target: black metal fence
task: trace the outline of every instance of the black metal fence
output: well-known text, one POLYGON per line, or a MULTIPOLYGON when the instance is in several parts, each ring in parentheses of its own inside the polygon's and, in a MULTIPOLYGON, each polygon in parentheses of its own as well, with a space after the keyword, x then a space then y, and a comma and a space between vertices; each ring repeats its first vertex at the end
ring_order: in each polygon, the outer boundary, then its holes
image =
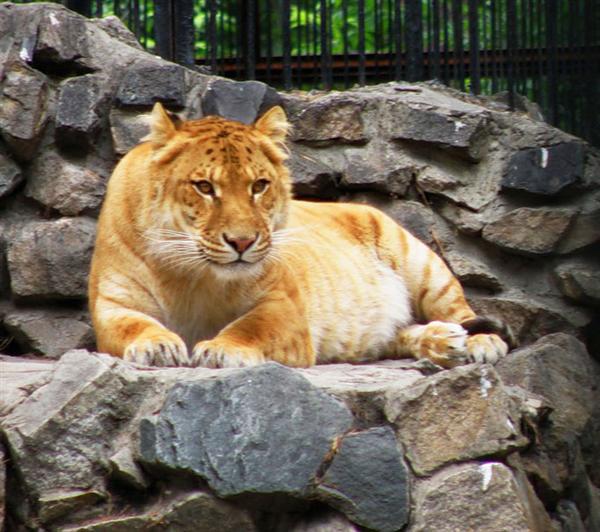
POLYGON ((477 94, 507 91, 511 102, 517 92, 540 104, 549 122, 600 145, 600 114, 596 110, 600 97, 600 0, 119 0, 66 0, 68 6, 88 16, 118 15, 134 31, 142 43, 164 57, 185 64, 195 63, 209 67, 214 73, 235 79, 259 79, 281 89, 340 88, 396 80, 416 81, 436 78, 451 86, 477 94))

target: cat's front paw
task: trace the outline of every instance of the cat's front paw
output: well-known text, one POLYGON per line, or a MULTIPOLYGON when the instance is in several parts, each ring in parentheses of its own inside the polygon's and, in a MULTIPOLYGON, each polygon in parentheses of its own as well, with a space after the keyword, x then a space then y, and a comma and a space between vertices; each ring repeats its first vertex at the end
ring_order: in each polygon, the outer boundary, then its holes
POLYGON ((467 333, 465 329, 458 324, 436 321, 434 321, 419 327, 417 337, 417 358, 425 358, 442 367, 449 368, 465 364, 469 362, 467 351, 467 333))
POLYGON ((508 345, 497 334, 476 334, 468 337, 467 342, 467 351, 470 359, 475 362, 495 364, 498 360, 506 355, 508 351, 508 345))
POLYGON ((191 365, 212 368, 237 368, 253 366, 264 363, 265 359, 264 355, 258 350, 254 348, 236 345, 217 339, 202 341, 195 345, 191 359, 191 365))
POLYGON ((143 335, 127 346, 124 352, 123 359, 130 362, 148 366, 189 366, 189 359, 186 345, 176 334, 168 332, 162 332, 149 335, 143 335))

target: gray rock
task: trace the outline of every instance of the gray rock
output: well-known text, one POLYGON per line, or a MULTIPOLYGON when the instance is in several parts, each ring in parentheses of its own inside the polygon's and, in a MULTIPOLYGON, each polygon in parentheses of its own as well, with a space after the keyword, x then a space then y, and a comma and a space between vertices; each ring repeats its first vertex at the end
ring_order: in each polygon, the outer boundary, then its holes
POLYGON ((9 157, 0 151, 0 198, 10 194, 23 180, 23 176, 20 167, 9 157))
POLYGON ((371 529, 391 532, 401 529, 408 521, 409 502, 408 471, 400 453, 393 431, 388 427, 378 427, 362 432, 348 434, 339 441, 332 461, 322 476, 317 479, 316 493, 318 497, 343 512, 352 520, 361 525, 371 529))
POLYGON ((40 497, 38 501, 38 514, 39 520, 43 523, 49 523, 62 517, 72 515, 78 510, 87 506, 92 506, 102 500, 106 499, 107 494, 102 492, 79 490, 68 491, 56 490, 58 491, 49 492, 40 497))
POLYGON ((132 451, 130 447, 123 447, 117 451, 114 455, 110 457, 109 462, 111 469, 111 476, 116 480, 133 488, 141 491, 149 487, 149 482, 140 466, 135 462, 132 451))
POLYGON ((113 38, 118 40, 121 42, 138 50, 143 51, 143 47, 138 41, 134 33, 130 31, 128 27, 117 16, 112 15, 92 20, 92 22, 113 38))
POLYGON ((556 512, 561 528, 561 532, 586 532, 585 526, 578 511, 577 507, 574 502, 567 500, 561 500, 557 506, 556 512))
MULTIPOLYGON (((38 388, 2 418, 1 430, 11 454, 12 466, 29 501, 34 503, 29 518, 34 518, 43 499, 53 499, 57 492, 105 492, 104 476, 108 470, 108 460, 115 437, 134 417, 141 401, 144 385, 139 379, 128 378, 126 373, 117 370, 119 360, 106 356, 102 357, 94 356, 85 351, 69 351, 57 362, 48 383, 38 388)), ((77 496, 66 498, 87 505, 95 504, 98 497, 85 495, 81 498, 77 496)))
POLYGON ((228 532, 254 532, 256 528, 248 512, 227 502, 220 500, 208 493, 195 491, 190 493, 179 495, 156 504, 148 511, 140 515, 126 516, 113 516, 97 520, 88 525, 60 528, 65 532, 156 532, 168 530, 170 532, 213 532, 217 526, 219 531, 228 532))
POLYGON ((145 419, 141 425, 140 455, 147 464, 178 471, 189 471, 203 478, 220 497, 245 493, 264 494, 282 493, 300 497, 307 495, 311 481, 336 437, 348 430, 352 423, 352 416, 342 404, 313 386, 305 379, 290 369, 274 363, 270 363, 253 368, 241 370, 223 378, 203 382, 178 384, 171 391, 157 419, 145 419))
POLYGON ((105 194, 106 184, 105 179, 83 165, 73 163, 51 151, 45 151, 33 161, 27 172, 27 184, 25 188, 25 195, 34 199, 46 207, 56 210, 65 216, 76 216, 82 214, 97 214, 105 194))
POLYGON ((577 327, 569 321, 568 313, 563 310, 545 305, 526 295, 521 297, 500 295, 498 296, 475 296, 469 297, 469 303, 478 315, 486 315, 497 316, 510 326, 517 340, 523 344, 530 343, 545 335, 558 332, 566 332, 572 334, 576 332, 577 327))
POLYGON ((84 311, 52 309, 43 310, 39 309, 21 309, 8 312, 3 319, 3 325, 19 346, 22 352, 35 352, 51 358, 57 358, 67 351, 80 348, 89 348, 93 346, 95 341, 94 333, 89 321, 89 317, 84 311))
POLYGON ((126 109, 112 109, 109 114, 110 126, 115 152, 120 155, 124 155, 139 143, 149 132, 149 113, 144 114, 139 112, 126 109))
POLYGON ((88 73, 93 70, 89 63, 88 40, 88 35, 85 18, 60 6, 53 5, 48 8, 44 16, 40 18, 35 48, 32 62, 36 69, 55 75, 67 76, 88 73))
POLYGON ((451 252, 444 255, 451 270, 459 280, 463 286, 469 286, 483 288, 495 293, 503 290, 503 285, 495 274, 491 271, 489 267, 476 259, 472 257, 468 257, 455 252, 451 252))
POLYGON ((470 159, 476 160, 480 159, 479 146, 483 137, 487 123, 487 119, 483 113, 475 114, 467 114, 459 113, 452 115, 437 109, 429 109, 405 107, 398 106, 393 117, 394 124, 390 136, 395 140, 403 140, 428 143, 447 149, 452 149, 470 159))
POLYGON ((588 205, 584 205, 572 222, 567 232, 559 243, 557 249, 557 253, 566 254, 577 251, 597 242, 600 240, 600 195, 597 195, 588 202, 588 205))
POLYGON ((18 298, 73 299, 84 299, 87 295, 87 279, 95 238, 95 221, 89 218, 66 218, 50 221, 32 221, 23 226, 8 246, 7 260, 13 294, 18 298))
POLYGON ((576 142, 569 142, 551 146, 527 149, 516 152, 509 161, 501 183, 503 189, 508 190, 524 191, 529 193, 548 196, 556 194, 566 187, 581 182, 583 176, 585 157, 583 144, 576 142))
POLYGON ((552 529, 550 519, 526 478, 517 476, 503 464, 498 461, 478 464, 470 464, 445 470, 424 483, 417 498, 416 517, 415 523, 409 528, 410 532, 451 532, 466 530, 475 530, 485 532, 509 531, 514 532, 547 532, 552 529))
POLYGON ((458 461, 489 456, 526 446, 528 441, 520 432, 520 416, 494 368, 489 365, 469 365, 442 372, 401 390, 391 391, 386 394, 385 412, 388 419, 394 425, 398 439, 402 443, 406 457, 416 475, 427 475, 444 465, 458 461))
POLYGON ((121 82, 116 95, 116 104, 121 107, 151 107, 154 103, 159 102, 174 108, 183 108, 185 101, 185 72, 183 67, 166 62, 160 63, 141 62, 127 70, 121 82))
POLYGON ((293 127, 291 137, 292 141, 299 141, 322 146, 334 143, 351 144, 364 144, 369 140, 366 135, 363 118, 364 101, 349 94, 335 93, 318 99, 305 105, 303 109, 289 117, 293 127))
POLYGON ((317 515, 307 517, 300 521, 288 526, 280 527, 277 532, 359 532, 359 528, 348 520, 344 515, 339 513, 330 511, 331 512, 322 512, 317 515))
POLYGON ((17 159, 26 161, 31 159, 37 149, 48 118, 47 110, 49 94, 46 78, 40 73, 22 64, 17 63, 6 66, 4 72, 4 79, 0 96, 0 134, 12 153, 17 159))
POLYGON ((295 145, 292 149, 290 158, 288 164, 292 177, 294 194, 298 197, 336 198, 339 194, 337 187, 341 174, 323 162, 318 157, 318 150, 312 150, 301 146, 295 145))
POLYGON ((600 265, 591 262, 575 261, 566 262, 559 265, 555 270, 556 275, 561 293, 566 297, 571 300, 585 305, 600 306, 600 265))
POLYGON ((417 173, 417 167, 400 158, 394 157, 391 152, 384 149, 378 154, 371 151, 356 149, 350 149, 345 152, 347 163, 341 177, 340 187, 352 190, 374 190, 392 195, 401 196, 405 195, 408 188, 417 173))
POLYGON ((261 113, 273 106, 281 104, 281 99, 275 90, 263 83, 256 81, 234 82, 216 77, 208 86, 202 98, 201 107, 204 116, 215 115, 248 124, 254 123, 261 113))
POLYGON ((0 528, 4 530, 5 516, 6 494, 6 465, 8 457, 6 455, 4 447, 1 443, 0 445, 0 528))
POLYGON ((560 241, 567 232, 575 214, 574 210, 567 208, 554 208, 544 207, 534 208, 524 207, 515 209, 502 216, 496 220, 484 226, 482 233, 484 239, 508 251, 528 255, 540 255, 549 254, 555 251, 560 241))
POLYGON ((591 359, 582 343, 575 338, 565 334, 552 334, 542 338, 532 345, 515 351, 499 362, 496 367, 506 385, 519 386, 544 398, 553 410, 550 414, 548 423, 541 428, 538 452, 527 457, 527 468, 541 484, 553 488, 544 481, 555 477, 564 486, 573 478, 578 438, 591 477, 597 481, 600 477, 600 464, 596 461, 600 451, 600 424, 593 421, 600 416, 600 394, 596 385, 600 377, 600 366, 591 359))
POLYGON ((108 92, 109 82, 101 76, 91 74, 65 80, 60 86, 55 121, 57 143, 63 148, 73 150, 80 154, 93 148, 101 128, 103 117, 108 99, 108 92))

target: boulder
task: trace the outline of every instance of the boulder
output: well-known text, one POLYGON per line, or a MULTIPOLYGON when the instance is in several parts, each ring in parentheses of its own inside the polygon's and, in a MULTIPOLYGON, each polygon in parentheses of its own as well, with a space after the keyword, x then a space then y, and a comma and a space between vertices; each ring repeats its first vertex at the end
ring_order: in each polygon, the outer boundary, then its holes
POLYGON ((7 331, 14 339, 22 352, 33 352, 51 358, 58 358, 67 351, 73 349, 93 347, 95 342, 94 332, 89 321, 89 317, 86 312, 67 309, 16 309, 6 313, 2 321, 3 325, 7 331))
POLYGON ((320 146, 329 145, 333 143, 344 144, 363 144, 368 141, 363 121, 363 110, 365 106, 364 102, 350 94, 340 93, 332 93, 307 104, 300 110, 289 117, 292 124, 292 130, 291 139, 296 142, 300 142, 320 146))
POLYGON ((345 406, 316 388, 292 370, 274 363, 242 370, 216 380, 190 383, 180 383, 171 390, 160 413, 155 419, 145 418, 141 425, 140 456, 146 465, 174 471, 190 472, 205 480, 219 496, 224 497, 249 492, 255 494, 284 494, 295 497, 307 496, 312 480, 337 437, 349 430, 352 424, 352 416, 345 406))
POLYGON ((204 116, 215 115, 248 124, 254 123, 260 115, 272 106, 281 104, 281 98, 275 90, 262 82, 255 81, 235 82, 215 77, 208 85, 201 101, 202 112, 204 116))
POLYGON ((584 305, 600 306, 600 265, 593 262, 574 260, 562 263, 556 267, 555 272, 561 293, 566 297, 571 300, 584 305))
POLYGON ((565 188, 581 182, 583 178, 585 158, 584 145, 579 142, 569 142, 548 146, 521 150, 515 153, 508 162, 506 171, 500 184, 504 190, 517 191, 522 191, 537 195, 550 196, 557 194, 565 188))
POLYGON ((185 105, 185 69, 181 66, 165 62, 147 62, 141 61, 128 69, 122 79, 115 98, 118 107, 151 107, 155 102, 160 102, 167 106, 180 109, 185 105))
POLYGON ((341 510, 354 522, 373 530, 393 532, 402 528, 407 523, 409 508, 408 473, 393 432, 390 427, 378 427, 361 432, 348 434, 338 441, 331 462, 323 474, 316 480, 316 496, 327 502, 332 506, 341 510))
POLYGON ((0 152, 0 198, 9 194, 14 191, 23 180, 23 175, 19 167, 11 158, 1 151, 0 152))
POLYGON ((475 530, 483 532, 496 532, 500 530, 515 532, 546 532, 552 529, 551 521, 542 504, 537 498, 524 476, 515 476, 511 470, 500 462, 468 463, 467 464, 441 472, 424 482, 417 496, 416 521, 409 529, 412 532, 422 531, 451 532, 459 530, 475 530))
POLYGON ((27 172, 27 184, 25 188, 25 195, 37 201, 48 209, 53 209, 66 216, 76 216, 82 214, 97 214, 105 194, 106 184, 105 179, 80 162, 76 164, 64 158, 53 151, 47 150, 35 158, 27 172))
POLYGON ((115 109, 111 110, 109 115, 110 123, 110 128, 115 152, 120 155, 124 155, 134 147, 141 142, 142 138, 146 136, 149 132, 149 123, 150 113, 143 113, 128 109, 115 109))
POLYGON ((105 117, 109 94, 109 81, 102 76, 90 74, 67 79, 60 85, 55 119, 56 135, 56 141, 62 148, 75 151, 79 155, 83 152, 93 148, 105 117))
POLYGON ((389 422, 393 424, 398 438, 405 450, 406 457, 413 471, 419 476, 428 475, 446 464, 505 453, 526 446, 529 440, 520 432, 520 416, 494 368, 488 365, 468 365, 439 373, 405 388, 388 392, 385 399, 385 413, 389 422))
POLYGON ((8 246, 7 260, 13 294, 19 299, 58 299, 62 300, 83 299, 87 296, 87 279, 95 238, 95 220, 84 217, 79 218, 65 218, 49 221, 32 221, 22 226, 8 246))
POLYGON ((536 208, 522 207, 513 210, 501 216, 497 219, 485 225, 482 232, 482 238, 508 251, 528 255, 544 255, 554 252, 562 238, 566 235, 570 225, 576 214, 574 210, 569 208, 556 208, 542 207, 536 208))
POLYGON ((561 254, 567 254, 575 252, 596 243, 600 240, 600 195, 594 194, 582 206, 579 212, 570 225, 568 230, 561 240, 557 248, 557 252, 561 254))
POLYGON ((494 293, 500 292, 504 286, 497 276, 491 270, 487 265, 471 256, 454 251, 444 254, 450 268, 454 274, 459 280, 463 286, 482 288, 494 293))
POLYGON ((5 66, 0 96, 0 134, 11 152, 19 160, 26 161, 31 159, 37 150, 40 140, 48 119, 47 111, 49 95, 48 83, 42 74, 22 64, 15 63, 5 66))
POLYGON ((293 189, 295 196, 300 197, 335 198, 341 193, 337 188, 342 174, 320 160, 318 150, 316 150, 301 146, 294 146, 291 152, 290 158, 288 162, 293 184, 293 189))

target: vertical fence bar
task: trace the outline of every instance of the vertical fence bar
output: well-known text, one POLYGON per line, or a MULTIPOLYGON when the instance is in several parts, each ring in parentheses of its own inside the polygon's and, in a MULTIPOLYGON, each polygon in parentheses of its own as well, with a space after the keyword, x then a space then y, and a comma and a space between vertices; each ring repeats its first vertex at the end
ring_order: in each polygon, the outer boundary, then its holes
POLYGON ((464 57, 463 34, 462 5, 462 0, 453 0, 452 5, 453 36, 454 38, 454 75, 455 79, 458 78, 460 89, 464 91, 465 89, 465 78, 464 57))
POLYGON ((266 33, 265 37, 266 41, 266 78, 267 84, 272 84, 272 70, 273 48, 273 38, 272 33, 273 15, 277 13, 272 8, 272 0, 265 0, 267 9, 265 14, 266 24, 266 33))
POLYGON ((423 79, 423 46, 422 9, 420 0, 407 0, 405 7, 405 27, 407 58, 407 77, 409 81, 417 81, 423 79))
POLYGON ((350 86, 349 68, 349 40, 348 36, 349 30, 349 25, 348 2, 344 0, 342 3, 343 33, 343 62, 344 66, 343 73, 344 87, 347 88, 350 86))
POLYGON ((321 51, 321 81, 325 90, 329 90, 331 87, 331 54, 329 40, 330 40, 329 23, 328 0, 321 0, 320 5, 320 14, 321 20, 320 29, 321 51))
POLYGON ((433 6, 432 4, 433 14, 433 68, 431 71, 435 79, 441 79, 440 52, 440 7, 439 0, 433 0, 433 6))
POLYGON ((102 0, 96 0, 95 5, 95 12, 94 16, 97 18, 101 18, 103 15, 103 4, 102 0))
POLYGON ((365 59, 365 0, 358 0, 358 48, 359 62, 358 75, 359 85, 363 86, 366 84, 365 59))
POLYGON ((516 19, 515 0, 507 0, 507 14, 506 18, 507 26, 507 59, 506 72, 509 103, 510 108, 514 110, 515 104, 515 70, 514 63, 515 59, 516 31, 516 19))
POLYGON ((546 15, 547 37, 546 46, 547 50, 548 78, 548 99, 549 121, 553 124, 557 124, 558 114, 558 71, 557 34, 558 12, 556 2, 552 1, 546 1, 546 15))
MULTIPOLYGON (((163 58, 169 60, 174 60, 174 53, 172 27, 173 16, 171 10, 171 4, 170 0, 154 0, 154 29, 157 53, 163 58)), ((115 15, 117 3, 115 0, 115 15)))
POLYGON ((599 45, 598 38, 598 24, 600 16, 598 4, 592 0, 584 0, 584 31, 583 46, 585 61, 586 83, 585 83, 583 104, 586 110, 584 117, 583 126, 581 132, 584 137, 596 145, 600 145, 600 120, 597 110, 598 100, 600 96, 600 59, 598 56, 592 57, 592 45, 599 45))
POLYGON ((255 0, 246 0, 245 32, 246 36, 245 45, 245 78, 247 79, 254 80, 256 76, 256 10, 255 0))
POLYGON ((449 84, 450 80, 450 34, 449 30, 450 26, 449 17, 448 0, 443 0, 443 18, 444 48, 444 59, 443 80, 445 84, 449 84))
POLYGON ((282 35, 283 57, 283 82, 285 90, 290 90, 292 86, 291 57, 291 43, 290 20, 290 0, 282 0, 282 35))
POLYGON ((207 57, 212 74, 216 74, 218 69, 217 62, 218 52, 217 29, 217 9, 216 0, 206 0, 206 7, 208 11, 207 36, 207 57))
POLYGON ((172 3, 172 12, 174 15, 174 60, 180 64, 189 66, 194 65, 195 60, 194 53, 194 9, 193 0, 178 0, 172 3))
POLYGON ((470 90, 474 94, 479 94, 481 90, 480 82, 479 45, 478 9, 478 0, 469 0, 468 3, 469 17, 468 15, 469 25, 470 72, 471 84, 470 90))

